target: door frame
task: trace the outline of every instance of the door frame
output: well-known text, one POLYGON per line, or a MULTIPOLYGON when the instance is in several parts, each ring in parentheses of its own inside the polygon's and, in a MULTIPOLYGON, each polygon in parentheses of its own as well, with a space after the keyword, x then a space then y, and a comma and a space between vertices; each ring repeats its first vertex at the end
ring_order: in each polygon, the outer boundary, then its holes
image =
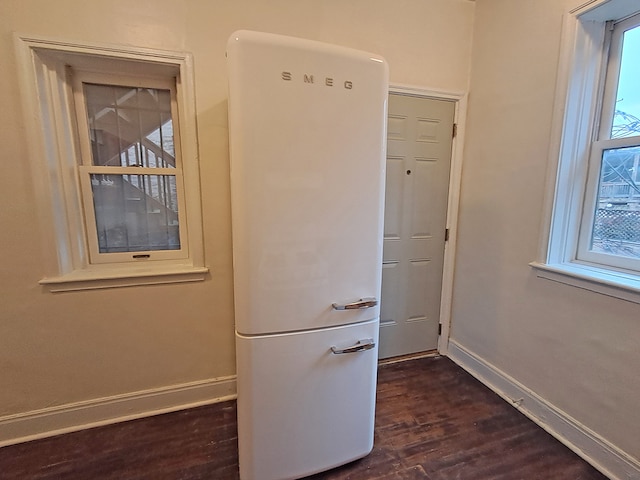
POLYGON ((445 245, 442 283, 440 301, 440 311, 439 322, 441 326, 441 332, 438 339, 438 354, 447 355, 448 351, 451 322, 451 307, 453 290, 455 259, 458 217, 461 186, 465 124, 468 94, 464 92, 451 91, 432 89, 425 87, 392 83, 389 87, 389 94, 401 94, 411 96, 441 100, 448 100, 454 102, 454 123, 457 129, 452 144, 446 219, 446 227, 449 231, 449 237, 445 245))

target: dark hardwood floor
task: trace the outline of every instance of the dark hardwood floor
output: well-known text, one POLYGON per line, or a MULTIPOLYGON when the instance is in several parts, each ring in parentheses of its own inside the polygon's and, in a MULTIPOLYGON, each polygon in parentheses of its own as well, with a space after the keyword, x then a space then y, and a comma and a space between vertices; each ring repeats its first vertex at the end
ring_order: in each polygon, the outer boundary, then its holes
MULTIPOLYGON (((345 466, 308 478, 315 480, 401 479, 464 480, 502 479, 507 480, 602 480, 606 478, 447 358, 433 357, 410 360, 380 366, 374 450, 369 456, 345 466)), ((238 479, 236 415, 235 402, 226 402, 0 448, 0 480, 21 480, 184 479, 238 479)))

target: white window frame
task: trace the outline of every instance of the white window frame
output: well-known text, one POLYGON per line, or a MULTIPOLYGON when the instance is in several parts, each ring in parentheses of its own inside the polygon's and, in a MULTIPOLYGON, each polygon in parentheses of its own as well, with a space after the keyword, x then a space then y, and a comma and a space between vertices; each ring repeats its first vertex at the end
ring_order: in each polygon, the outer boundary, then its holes
POLYGON ((603 153, 607 150, 628 147, 635 147, 640 145, 640 137, 634 136, 632 137, 600 140, 593 142, 590 155, 585 198, 577 251, 576 260, 612 268, 616 268, 622 271, 628 271, 632 274, 640 272, 640 259, 598 252, 591 249, 592 229, 594 224, 598 198, 599 184, 601 173, 603 153))
POLYGON ((14 38, 19 62, 19 71, 35 199, 38 206, 45 275, 39 283, 52 292, 166 283, 202 281, 208 272, 204 259, 199 167, 198 163, 192 57, 189 53, 160 51, 141 48, 76 43, 16 34, 14 38), (92 72, 99 75, 109 74, 168 79, 174 82, 178 109, 174 123, 179 125, 182 166, 184 207, 180 214, 180 229, 187 233, 185 248, 176 256, 159 255, 157 260, 144 256, 134 261, 96 262, 90 255, 90 228, 86 228, 82 198, 82 184, 79 173, 82 167, 80 140, 77 134, 78 119, 74 111, 71 71, 92 72))
POLYGON ((596 118, 597 139, 592 143, 589 157, 585 198, 577 249, 576 260, 629 272, 634 275, 640 273, 640 259, 598 252, 591 249, 592 233, 596 214, 603 157, 605 150, 627 147, 634 147, 640 145, 640 135, 621 138, 611 138, 611 131, 613 122, 621 64, 622 44, 623 35, 626 30, 640 25, 640 13, 619 22, 611 22, 606 25, 605 38, 605 46, 608 45, 606 75, 601 89, 602 107, 596 118))
POLYGON ((610 45, 609 26, 614 22, 634 15, 640 10, 636 0, 590 0, 569 11, 565 17, 552 129, 549 176, 547 180, 549 194, 545 203, 545 219, 539 256, 540 260, 530 263, 541 277, 631 301, 640 303, 640 273, 608 263, 605 264, 579 258, 578 250, 582 221, 588 221, 584 214, 590 197, 586 191, 593 192, 599 176, 599 162, 589 161, 605 143, 597 143, 600 114, 603 110, 603 91, 610 45), (589 179, 589 164, 593 170, 589 179))
POLYGON ((180 248, 176 250, 160 250, 113 253, 99 253, 97 221, 94 205, 91 174, 138 175, 166 175, 175 177, 176 181, 178 209, 181 217, 185 207, 181 155, 179 122, 174 120, 173 131, 176 164, 174 168, 159 168, 100 166, 93 166, 86 102, 83 85, 87 83, 129 87, 154 88, 170 91, 172 120, 178 118, 175 83, 174 79, 137 77, 78 71, 72 71, 71 76, 77 123, 80 155, 79 176, 81 187, 82 202, 89 254, 90 264, 117 263, 128 263, 141 260, 146 261, 181 259, 188 257, 188 232, 186 228, 179 228, 180 248))

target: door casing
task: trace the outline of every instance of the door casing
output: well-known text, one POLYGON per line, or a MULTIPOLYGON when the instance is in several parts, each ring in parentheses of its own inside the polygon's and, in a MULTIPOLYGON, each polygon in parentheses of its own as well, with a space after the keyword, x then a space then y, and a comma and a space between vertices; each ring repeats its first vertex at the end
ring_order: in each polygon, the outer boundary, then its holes
POLYGON ((453 287, 457 230, 461 185, 465 124, 468 94, 464 92, 460 92, 430 89, 425 87, 397 84, 389 85, 389 93, 395 93, 442 100, 449 100, 455 102, 454 122, 456 126, 456 134, 453 139, 451 155, 451 168, 449 178, 449 186, 447 204, 447 218, 446 227, 449 231, 448 240, 445 244, 442 285, 440 300, 440 313, 439 322, 441 326, 441 332, 438 342, 438 354, 447 355, 451 325, 451 304, 453 287))

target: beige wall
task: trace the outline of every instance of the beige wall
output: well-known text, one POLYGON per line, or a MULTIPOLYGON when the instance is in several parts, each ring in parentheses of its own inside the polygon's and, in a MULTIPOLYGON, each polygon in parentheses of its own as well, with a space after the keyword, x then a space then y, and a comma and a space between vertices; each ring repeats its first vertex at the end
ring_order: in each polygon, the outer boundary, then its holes
POLYGON ((563 12, 568 6, 585 2, 548 0, 477 0, 476 5, 469 104, 452 314, 452 340, 522 384, 606 440, 637 459, 640 455, 638 399, 640 395, 640 305, 538 278, 528 264, 537 257, 544 203, 545 183, 563 12))
POLYGON ((452 314, 452 340, 486 362, 495 366, 625 452, 639 458, 638 415, 640 348, 639 305, 537 278, 528 263, 536 258, 540 233, 562 15, 569 0, 479 0, 475 3, 464 0, 364 0, 176 1, 171 0, 91 2, 80 0, 3 0, 0 4, 0 97, 2 158, 5 169, 0 179, 0 262, 0 442, 4 420, 39 410, 90 400, 234 375, 234 352, 226 106, 225 40, 235 29, 246 28, 305 37, 373 51, 388 59, 392 83, 421 85, 436 89, 466 91, 471 64, 471 92, 469 100, 452 314), (193 52, 194 57, 206 257, 212 275, 202 283, 49 294, 39 287, 44 256, 54 254, 42 246, 38 226, 11 32, 73 40, 193 52))
POLYGON ((0 263, 0 431, 5 418, 77 402, 235 375, 227 138, 225 50, 226 39, 234 30, 242 28, 294 35, 345 45, 382 54, 390 62, 391 82, 458 91, 467 90, 474 3, 466 0, 357 0, 183 1, 165 0, 92 2, 83 0, 3 0, 0 5, 0 111, 2 115, 0 134, 4 172, 0 177, 0 263), (203 207, 206 261, 212 272, 206 282, 51 294, 39 287, 44 256, 54 255, 51 245, 42 250, 40 237, 49 233, 39 230, 17 79, 11 32, 80 41, 192 52, 194 56, 200 161, 203 189, 203 207))

